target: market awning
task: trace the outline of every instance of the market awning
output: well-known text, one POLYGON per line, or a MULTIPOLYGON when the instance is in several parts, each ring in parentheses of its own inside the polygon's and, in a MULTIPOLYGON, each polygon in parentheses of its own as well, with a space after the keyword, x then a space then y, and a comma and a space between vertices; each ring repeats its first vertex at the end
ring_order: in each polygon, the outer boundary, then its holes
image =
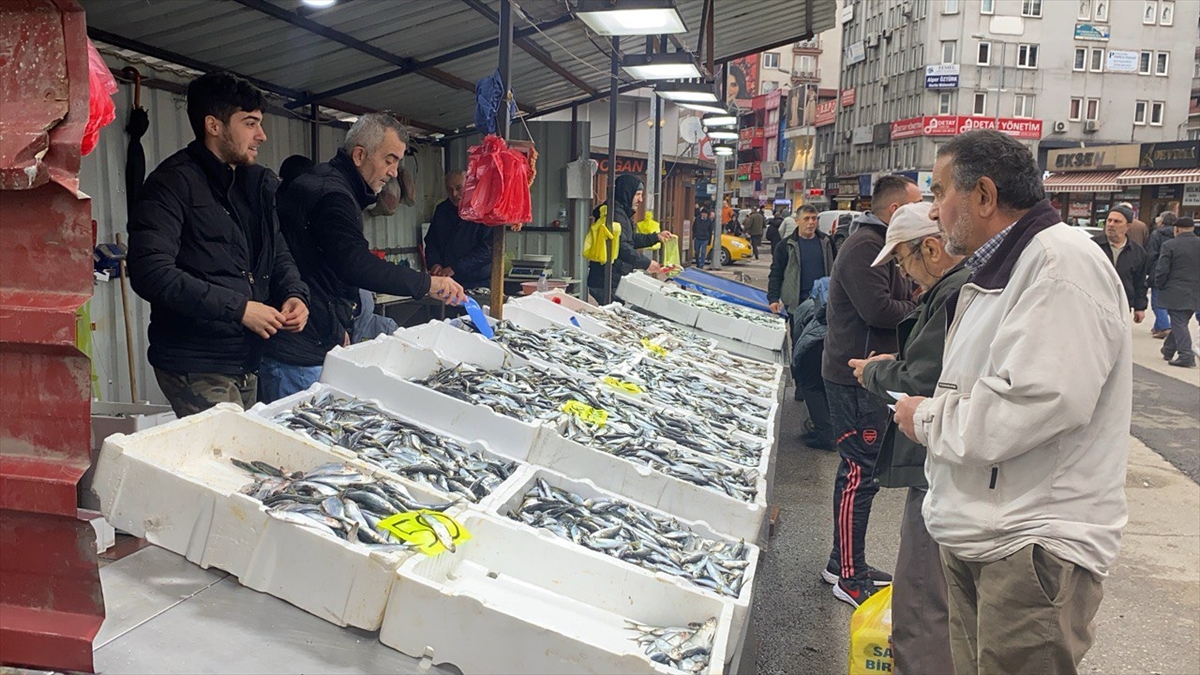
POLYGON ((1192 168, 1190 169, 1132 169, 1122 172, 1116 180, 1117 185, 1124 187, 1132 186, 1200 183, 1200 168, 1192 168))
POLYGON ((1117 192, 1121 190, 1117 180, 1122 171, 1101 171, 1097 172, 1074 172, 1053 174, 1044 180, 1043 184, 1047 192, 1055 193, 1064 192, 1117 192))

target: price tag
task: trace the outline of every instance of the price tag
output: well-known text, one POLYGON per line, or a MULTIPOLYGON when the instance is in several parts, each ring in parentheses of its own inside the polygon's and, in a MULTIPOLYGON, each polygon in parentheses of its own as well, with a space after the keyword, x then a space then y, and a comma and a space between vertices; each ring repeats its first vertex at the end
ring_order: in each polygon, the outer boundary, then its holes
POLYGON ((378 527, 393 534, 403 541, 413 544, 422 552, 430 556, 438 555, 448 550, 454 552, 457 546, 471 538, 470 533, 457 521, 444 513, 423 509, 416 511, 398 513, 379 522, 378 527))
POLYGON ((563 404, 561 410, 566 413, 573 415, 582 421, 598 426, 604 426, 608 415, 607 411, 590 406, 578 400, 570 400, 563 404))
POLYGON ((630 382, 618 380, 615 376, 604 376, 602 381, 609 386, 632 395, 639 395, 644 393, 644 390, 637 384, 630 382))
POLYGON ((642 338, 641 342, 644 347, 653 354, 659 357, 664 357, 669 353, 666 349, 646 338, 642 338))

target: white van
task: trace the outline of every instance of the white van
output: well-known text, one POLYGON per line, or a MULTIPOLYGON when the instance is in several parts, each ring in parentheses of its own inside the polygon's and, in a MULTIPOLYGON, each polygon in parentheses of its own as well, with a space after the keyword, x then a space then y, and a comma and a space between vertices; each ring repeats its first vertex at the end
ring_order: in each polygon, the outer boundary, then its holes
POLYGON ((854 219, 862 215, 862 211, 840 210, 831 210, 818 213, 818 230, 832 237, 836 248, 852 231, 850 226, 854 219))

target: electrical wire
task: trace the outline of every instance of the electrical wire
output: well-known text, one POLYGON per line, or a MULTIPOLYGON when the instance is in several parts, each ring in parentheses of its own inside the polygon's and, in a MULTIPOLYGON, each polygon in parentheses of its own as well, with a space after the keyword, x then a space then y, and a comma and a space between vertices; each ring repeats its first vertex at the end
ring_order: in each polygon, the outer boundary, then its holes
MULTIPOLYGON (((538 25, 525 11, 519 4, 513 3, 512 7, 516 8, 521 17, 538 33, 557 46, 569 56, 600 75, 611 76, 609 71, 599 67, 573 53, 563 45, 541 29, 538 25)), ((585 27, 584 34, 598 51, 607 58, 611 59, 611 54, 603 50, 594 40, 585 27)), ((630 85, 636 81, 625 78, 618 74, 618 80, 630 85)), ((569 14, 570 10, 569 3, 563 1, 569 14)))

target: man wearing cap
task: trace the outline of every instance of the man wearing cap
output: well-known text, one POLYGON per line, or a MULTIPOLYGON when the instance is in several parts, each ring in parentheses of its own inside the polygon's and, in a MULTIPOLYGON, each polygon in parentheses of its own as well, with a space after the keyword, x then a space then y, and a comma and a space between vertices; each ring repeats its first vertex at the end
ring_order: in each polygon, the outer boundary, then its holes
POLYGON ((1195 367, 1196 361, 1189 329, 1189 323, 1193 315, 1200 311, 1200 238, 1195 234, 1193 218, 1182 217, 1174 220, 1174 237, 1164 243, 1154 273, 1154 286, 1160 290, 1160 302, 1167 311, 1170 319, 1171 331, 1164 341, 1162 352, 1169 365, 1183 367, 1195 367))
MULTIPOLYGON (((930 397, 934 393, 941 370, 946 331, 947 301, 956 294, 969 275, 962 256, 947 253, 938 223, 929 218, 930 203, 902 205, 891 218, 884 247, 874 261, 875 268, 894 260, 900 271, 922 289, 917 307, 902 320, 897 329, 900 346, 899 354, 882 354, 866 359, 852 359, 849 363, 863 387, 881 398, 891 399, 890 391, 930 397)), ((947 590, 938 546, 929 536, 921 510, 928 486, 924 474, 926 448, 902 435, 890 424, 884 438, 874 477, 882 487, 908 488, 902 520, 892 599, 894 666, 895 673, 950 673, 954 671, 950 650, 947 590)))
POLYGON ((1112 208, 1107 217, 1104 234, 1095 236, 1094 240, 1104 251, 1107 258, 1112 261, 1124 288, 1129 307, 1133 310, 1134 322, 1139 324, 1143 321, 1148 303, 1146 284, 1147 257, 1144 249, 1132 237, 1131 224, 1133 220, 1133 211, 1123 205, 1112 208))
POLYGON ((1149 228, 1147 224, 1134 216, 1134 209, 1132 203, 1128 202, 1122 202, 1118 206, 1125 209, 1130 213, 1130 224, 1128 230, 1128 237, 1142 247, 1145 247, 1150 234, 1149 228))

